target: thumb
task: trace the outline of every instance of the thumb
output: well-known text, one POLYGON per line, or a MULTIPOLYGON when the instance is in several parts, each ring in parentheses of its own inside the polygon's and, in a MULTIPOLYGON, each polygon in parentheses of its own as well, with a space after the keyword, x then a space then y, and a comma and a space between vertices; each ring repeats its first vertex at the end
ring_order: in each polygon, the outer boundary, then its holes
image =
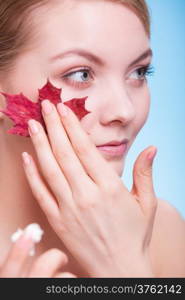
POLYGON ((149 146, 149 147, 142 152, 141 152, 136 161, 134 165, 133 172, 133 186, 131 192, 137 199, 140 204, 143 211, 145 215, 151 216, 151 214, 155 213, 156 208, 157 204, 157 200, 154 189, 153 185, 152 168, 153 170, 153 161, 155 157, 157 152, 157 148, 153 146, 149 146))

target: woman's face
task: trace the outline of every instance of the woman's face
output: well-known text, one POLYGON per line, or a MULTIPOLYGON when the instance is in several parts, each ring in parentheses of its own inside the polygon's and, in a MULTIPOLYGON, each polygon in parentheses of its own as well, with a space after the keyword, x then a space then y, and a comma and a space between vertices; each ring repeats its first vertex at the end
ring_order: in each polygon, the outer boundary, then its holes
MULTIPOLYGON (((73 98, 78 98, 88 96, 85 107, 92 112, 81 119, 81 124, 96 146, 115 141, 129 140, 126 151, 123 155, 111 155, 98 148, 103 157, 108 161, 121 177, 126 155, 137 134, 144 124, 148 115, 150 98, 146 80, 144 80, 143 68, 151 62, 151 53, 146 54, 144 58, 134 63, 135 60, 149 50, 149 41, 141 21, 132 11, 120 4, 107 1, 71 1, 66 2, 56 1, 52 8, 37 8, 33 15, 36 21, 36 31, 30 50, 24 53, 17 59, 15 68, 4 82, 4 89, 12 94, 22 92, 32 100, 37 102, 37 91, 46 83, 47 77, 56 87, 62 87, 62 98, 64 102, 73 98)), ((30 148, 33 146, 29 138, 30 148)))

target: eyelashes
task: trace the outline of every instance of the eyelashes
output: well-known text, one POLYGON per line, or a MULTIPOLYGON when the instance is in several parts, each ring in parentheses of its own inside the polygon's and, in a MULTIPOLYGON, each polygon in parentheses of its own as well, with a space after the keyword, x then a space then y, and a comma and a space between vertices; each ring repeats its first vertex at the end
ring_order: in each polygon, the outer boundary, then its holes
POLYGON ((141 75, 144 76, 144 77, 147 76, 152 76, 154 73, 154 67, 150 64, 148 65, 147 65, 136 70, 138 72, 144 73, 141 75))
POLYGON ((69 73, 63 76, 64 81, 68 82, 75 86, 79 87, 83 86, 87 85, 86 86, 90 84, 89 80, 93 80, 93 76, 91 70, 89 68, 85 67, 80 69, 69 73), (83 75, 84 77, 84 81, 78 81, 79 79, 83 80, 83 75), (75 79, 72 79, 72 75, 73 77, 75 79))
MULTIPOLYGON (((73 86, 78 88, 85 87, 89 86, 90 83, 93 79, 92 71, 88 68, 87 67, 83 67, 83 68, 77 70, 69 73, 65 75, 62 77, 64 81, 65 81, 73 86), (76 76, 76 79, 80 79, 83 80, 83 75, 85 74, 84 78, 85 80, 86 81, 81 81, 75 80, 70 77, 75 76, 76 76), (81 73, 82 77, 77 75, 81 73)), ((146 80, 146 77, 151 76, 154 74, 154 67, 150 64, 148 64, 148 65, 137 68, 136 70, 131 73, 132 74, 136 73, 137 78, 133 78, 136 80, 142 81, 146 80)))
POLYGON ((138 68, 130 74, 130 79, 132 79, 136 80, 141 82, 141 83, 146 80, 146 77, 151 76, 154 74, 154 67, 150 64, 148 64, 148 65, 140 67, 141 68, 138 68), (132 75, 132 74, 136 74, 136 78, 133 78, 132 75))
POLYGON ((148 65, 147 65, 138 69, 137 70, 137 71, 142 73, 143 71, 143 76, 150 76, 154 75, 154 67, 150 64, 148 65))

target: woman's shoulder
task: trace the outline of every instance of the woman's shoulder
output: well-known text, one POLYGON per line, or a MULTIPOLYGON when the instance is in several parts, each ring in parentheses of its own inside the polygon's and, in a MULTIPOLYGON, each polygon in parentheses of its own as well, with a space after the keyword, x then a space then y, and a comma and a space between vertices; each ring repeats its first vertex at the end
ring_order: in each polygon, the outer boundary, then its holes
MULTIPOLYGON (((167 201, 160 198, 158 198, 158 207, 156 215, 157 219, 158 217, 160 221, 164 221, 166 216, 169 220, 172 218, 171 222, 172 221, 176 221, 180 222, 181 225, 185 225, 185 221, 183 217, 177 209, 171 204, 167 201)), ((165 222, 164 223, 165 225, 165 222)))
POLYGON ((185 221, 183 217, 173 205, 166 201, 158 198, 158 208, 157 208, 153 234, 151 242, 151 255, 154 268, 158 277, 185 277, 185 221))

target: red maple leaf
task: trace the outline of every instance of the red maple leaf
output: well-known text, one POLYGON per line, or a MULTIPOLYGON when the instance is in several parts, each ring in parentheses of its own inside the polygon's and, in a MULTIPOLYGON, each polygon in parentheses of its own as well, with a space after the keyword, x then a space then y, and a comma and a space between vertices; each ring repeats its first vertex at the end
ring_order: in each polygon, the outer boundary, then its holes
MULTIPOLYGON (((50 100, 55 106, 57 103, 62 102, 61 95, 62 89, 57 88, 54 86, 47 79, 47 83, 40 89, 38 89, 39 92, 38 96, 38 100, 36 103, 30 100, 22 93, 14 95, 9 94, 5 93, 1 93, 5 97, 7 104, 6 110, 0 110, 2 112, 10 118, 14 123, 13 128, 9 129, 8 133, 22 136, 29 137, 28 122, 30 119, 34 119, 41 123, 47 134, 47 130, 42 116, 41 107, 41 102, 46 99, 50 100)), ((82 98, 74 98, 70 100, 65 102, 64 105, 68 106, 77 116, 80 121, 84 116, 90 112, 85 109, 85 102, 88 97, 82 98)))

